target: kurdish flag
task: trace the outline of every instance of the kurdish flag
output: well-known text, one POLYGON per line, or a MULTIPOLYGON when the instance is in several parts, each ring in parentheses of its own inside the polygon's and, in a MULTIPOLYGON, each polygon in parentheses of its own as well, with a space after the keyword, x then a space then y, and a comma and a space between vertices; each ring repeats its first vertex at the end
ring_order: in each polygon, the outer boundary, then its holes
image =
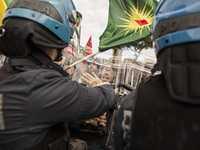
POLYGON ((101 52, 111 48, 129 43, 143 38, 149 35, 150 35, 150 31, 151 25, 152 24, 155 10, 158 4, 158 0, 109 0, 109 11, 108 24, 105 31, 104 32, 101 36, 100 38, 99 49, 101 52))
POLYGON ((4 0, 0 0, 0 27, 2 25, 2 21, 4 13, 6 10, 7 6, 4 0))

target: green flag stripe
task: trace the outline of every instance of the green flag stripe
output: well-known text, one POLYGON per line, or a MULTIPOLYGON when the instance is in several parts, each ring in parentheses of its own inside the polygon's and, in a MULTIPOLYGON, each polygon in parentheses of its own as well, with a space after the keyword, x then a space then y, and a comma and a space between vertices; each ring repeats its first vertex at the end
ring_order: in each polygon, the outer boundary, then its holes
POLYGON ((10 0, 4 0, 7 6, 9 5, 10 0))

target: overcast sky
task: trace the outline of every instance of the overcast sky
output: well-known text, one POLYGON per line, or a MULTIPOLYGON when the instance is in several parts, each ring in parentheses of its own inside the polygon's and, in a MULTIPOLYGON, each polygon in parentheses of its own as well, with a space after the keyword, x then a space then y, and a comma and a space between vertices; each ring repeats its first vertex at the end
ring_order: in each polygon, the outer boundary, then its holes
POLYGON ((109 4, 109 0, 74 0, 75 5, 77 10, 82 14, 83 18, 82 18, 81 37, 81 44, 85 46, 91 34, 92 38, 92 44, 94 49, 97 50, 98 50, 99 42, 99 36, 102 35, 107 25, 108 19, 109 4))

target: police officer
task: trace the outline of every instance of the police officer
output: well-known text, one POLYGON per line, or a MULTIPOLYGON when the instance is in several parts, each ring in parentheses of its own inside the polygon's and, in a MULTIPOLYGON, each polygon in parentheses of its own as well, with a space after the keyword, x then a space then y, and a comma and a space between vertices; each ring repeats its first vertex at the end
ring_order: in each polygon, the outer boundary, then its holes
MULTIPOLYGON (((132 110, 134 102, 135 92, 136 88, 141 81, 146 80, 150 76, 153 63, 151 60, 145 59, 145 63, 140 63, 137 61, 133 61, 131 60, 132 63, 130 65, 132 70, 131 73, 134 74, 134 78, 130 78, 130 80, 136 81, 132 86, 125 84, 124 87, 128 90, 128 94, 123 97, 122 98, 122 102, 119 102, 119 108, 116 112, 114 119, 115 124, 114 129, 114 140, 115 150, 130 150, 131 142, 130 143, 131 135, 131 122, 132 110)), ((130 62, 130 58, 128 61, 130 62)), ((131 75, 130 75, 131 77, 133 76, 131 75)))
POLYGON ((131 140, 132 150, 187 150, 189 149, 196 150, 200 149, 199 139, 200 135, 200 83, 199 73, 200 63, 200 23, 199 19, 200 15, 200 1, 194 0, 161 0, 157 8, 154 18, 154 22, 152 27, 153 39, 157 56, 157 63, 152 70, 153 76, 140 84, 137 90, 135 99, 136 101, 133 108, 132 129, 132 135, 131 140))
POLYGON ((68 74, 58 65, 53 62, 60 59, 61 55, 61 50, 68 45, 77 21, 80 16, 71 0, 12 0, 5 13, 3 20, 3 26, 0 27, 0 52, 9 58, 9 62, 0 69, 0 149, 3 150, 64 150, 68 148, 69 135, 67 131, 65 122, 69 123, 76 120, 92 118, 101 115, 115 105, 115 96, 113 88, 109 84, 93 87, 95 88, 88 88, 75 82, 67 79, 68 74))

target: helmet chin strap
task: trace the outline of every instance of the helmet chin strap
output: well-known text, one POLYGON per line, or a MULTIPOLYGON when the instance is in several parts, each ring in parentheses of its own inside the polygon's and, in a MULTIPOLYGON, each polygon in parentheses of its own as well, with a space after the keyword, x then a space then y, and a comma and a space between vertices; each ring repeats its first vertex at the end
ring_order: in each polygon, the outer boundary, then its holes
POLYGON ((57 49, 57 58, 53 61, 61 61, 62 59, 62 49, 57 49))

